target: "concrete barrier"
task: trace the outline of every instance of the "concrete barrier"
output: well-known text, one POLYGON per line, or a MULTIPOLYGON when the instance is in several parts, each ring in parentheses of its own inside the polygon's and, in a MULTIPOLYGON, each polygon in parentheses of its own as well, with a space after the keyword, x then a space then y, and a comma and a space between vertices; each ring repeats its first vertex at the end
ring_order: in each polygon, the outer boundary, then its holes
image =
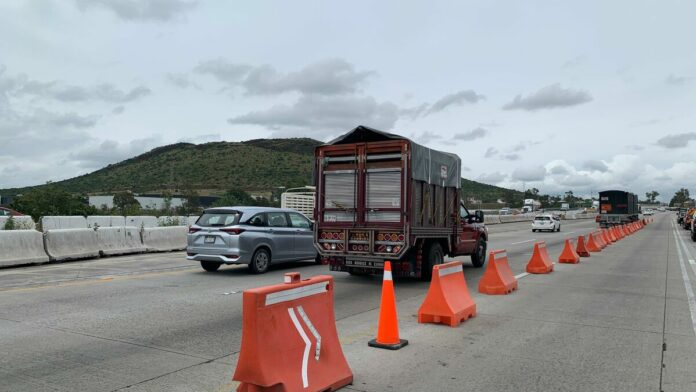
MULTIPOLYGON (((14 224, 14 230, 35 230, 36 225, 31 216, 15 216, 11 218, 13 218, 14 224)), ((0 230, 4 230, 6 224, 10 217, 4 216, 0 216, 0 230)))
POLYGON ((9 231, 0 231, 0 267, 36 263, 44 263, 50 260, 44 250, 43 234, 35 230, 11 230, 9 231))
POLYGON ((498 215, 484 215, 484 223, 487 224, 499 224, 501 223, 500 218, 498 215))
POLYGON ((515 222, 515 217, 512 215, 502 215, 500 216, 499 216, 501 224, 502 223, 508 223, 515 222))
POLYGON ((63 229, 69 229, 86 228, 88 227, 87 222, 85 217, 81 216, 44 216, 41 220, 41 226, 44 233, 50 230, 63 229))
POLYGON ((99 227, 122 227, 126 226, 124 216, 89 216, 86 218, 87 226, 92 228, 99 227))
POLYGON ((158 222, 157 217, 151 216, 127 216, 125 219, 125 226, 131 226, 141 228, 147 228, 158 227, 158 222))
POLYGON ((94 229, 86 228, 81 229, 62 229, 48 230, 44 236, 44 244, 46 252, 52 261, 58 261, 100 257, 99 246, 96 233, 94 229))
POLYGON ((186 236, 188 232, 188 226, 171 226, 169 227, 143 228, 142 235, 143 243, 147 249, 148 252, 157 252, 178 250, 182 250, 186 248, 187 244, 186 236))
POLYGON ((99 247, 99 251, 102 256, 107 255, 117 255, 138 253, 142 253, 146 251, 146 247, 142 244, 140 236, 140 229, 133 227, 101 227, 96 230, 97 242, 99 247))

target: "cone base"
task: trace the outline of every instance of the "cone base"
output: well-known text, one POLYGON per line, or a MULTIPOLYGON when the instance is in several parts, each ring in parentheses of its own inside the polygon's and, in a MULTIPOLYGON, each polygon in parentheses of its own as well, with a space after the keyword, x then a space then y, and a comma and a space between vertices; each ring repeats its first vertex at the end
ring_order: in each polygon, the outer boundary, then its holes
POLYGON ((380 343, 375 339, 368 341, 368 346, 378 348, 380 348, 392 350, 397 350, 407 345, 408 345, 408 340, 400 339, 400 342, 395 344, 386 344, 380 343))

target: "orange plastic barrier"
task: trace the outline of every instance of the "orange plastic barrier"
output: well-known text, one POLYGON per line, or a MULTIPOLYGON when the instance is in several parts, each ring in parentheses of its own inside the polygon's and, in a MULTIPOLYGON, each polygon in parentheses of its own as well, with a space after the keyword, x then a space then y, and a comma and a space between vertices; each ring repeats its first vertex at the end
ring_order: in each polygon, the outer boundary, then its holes
POLYGON ((476 315, 476 305, 470 295, 465 279, 462 267, 462 262, 457 261, 433 266, 432 277, 429 289, 424 301, 418 311, 418 323, 438 323, 456 327, 463 321, 476 315))
POLYGON ((601 252, 601 247, 597 241, 595 239, 595 235, 594 233, 590 233, 589 235, 588 233, 588 238, 586 246, 587 251, 592 252, 601 252))
POLYGON ((546 243, 542 241, 543 242, 537 242, 534 244, 533 253, 526 267, 526 272, 534 274, 545 274, 549 273, 553 271, 553 264, 549 257, 547 248, 546 243))
POLYGON ((579 263, 580 257, 574 248, 572 244, 570 239, 566 239, 564 248, 558 259, 559 263, 569 263, 574 264, 579 263))
POLYGON ((479 282, 478 288, 480 293, 495 295, 505 295, 517 289, 518 285, 517 280, 513 275, 509 266, 506 250, 496 250, 490 252, 488 266, 479 282))
POLYGON ((594 233, 595 241, 600 248, 601 249, 605 249, 607 246, 607 244, 604 238, 603 239, 603 234, 600 229, 594 233))
POLYGON ((584 257, 590 257, 590 253, 587 248, 585 244, 584 235, 579 235, 581 236, 578 236, 576 252, 579 256, 584 257))
POLYGON ((602 234, 604 239, 607 244, 607 246, 610 245, 612 245, 615 240, 611 235, 609 230, 607 229, 602 229, 602 234))
POLYGON ((400 338, 399 333, 398 320, 394 290, 391 263, 388 261, 384 261, 384 270, 380 310, 377 338, 369 341, 368 345, 372 347, 383 348, 393 350, 397 350, 407 345, 408 341, 400 338))
POLYGON ((285 283, 246 290, 243 293, 243 323, 241 349, 233 379, 240 382, 237 392, 334 391, 352 383, 353 375, 347 363, 338 339, 334 314, 334 284, 332 276, 323 275, 300 281, 300 273, 285 273, 285 283))

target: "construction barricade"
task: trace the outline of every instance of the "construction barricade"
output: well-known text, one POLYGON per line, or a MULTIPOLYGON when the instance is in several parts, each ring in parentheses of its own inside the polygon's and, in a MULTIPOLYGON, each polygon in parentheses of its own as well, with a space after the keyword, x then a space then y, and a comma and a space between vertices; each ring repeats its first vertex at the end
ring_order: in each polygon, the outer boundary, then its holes
POLYGON ((81 229, 58 229, 46 231, 44 235, 44 243, 45 249, 51 261, 60 261, 100 257, 100 251, 95 230, 88 228, 81 229))
POLYGON ((480 293, 495 295, 503 295, 508 294, 517 289, 518 285, 517 280, 513 275, 509 266, 506 250, 496 250, 490 252, 488 264, 487 268, 479 282, 478 288, 480 293))
POLYGON ((44 263, 50 260, 44 250, 43 237, 42 233, 35 230, 2 230, 0 233, 0 267, 12 266, 25 264, 38 263, 44 263))
POLYGON ((285 283, 243 291, 243 323, 241 349, 233 379, 240 382, 237 392, 334 391, 352 383, 353 375, 343 354, 336 329, 334 311, 334 284, 332 276, 321 275, 300 281, 300 273, 285 273, 285 283))
POLYGON ((534 274, 545 274, 549 273, 553 271, 553 263, 550 259, 546 245, 544 241, 540 242, 535 242, 532 255, 526 267, 526 272, 534 274))
POLYGON ((160 252, 182 250, 186 248, 187 244, 187 239, 188 227, 184 226, 170 226, 168 227, 146 227, 142 229, 142 242, 147 249, 148 252, 160 252))
POLYGON ((581 257, 590 257, 590 253, 585 244, 584 235, 579 235, 578 238, 577 242, 576 253, 581 257))
POLYGON ((574 248, 570 239, 566 239, 565 242, 564 248, 558 259, 559 263, 563 263, 576 264, 580 262, 580 257, 574 248))
POLYGON ((102 256, 109 255, 118 255, 138 253, 145 253, 146 247, 142 244, 140 236, 140 229, 133 227, 99 227, 95 229, 100 252, 102 256))
POLYGON ((392 273, 391 262, 386 260, 384 264, 383 279, 377 337, 368 342, 369 347, 383 348, 393 350, 397 350, 409 344, 408 341, 400 338, 399 334, 398 319, 392 273))
POLYGON ((457 261, 433 266, 432 277, 429 289, 425 299, 418 311, 418 323, 439 323, 455 327, 467 319, 476 315, 476 305, 470 295, 465 279, 462 266, 462 262, 457 261))

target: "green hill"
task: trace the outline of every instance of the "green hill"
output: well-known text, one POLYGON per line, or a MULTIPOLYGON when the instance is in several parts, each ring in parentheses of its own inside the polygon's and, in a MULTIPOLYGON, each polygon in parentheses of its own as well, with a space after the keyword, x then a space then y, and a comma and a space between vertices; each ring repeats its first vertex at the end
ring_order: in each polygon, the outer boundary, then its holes
MULTIPOLYGON (((159 193, 166 190, 176 193, 189 189, 195 189, 202 195, 219 195, 230 189, 241 189, 247 191, 270 191, 280 186, 297 187, 310 184, 312 174, 312 161, 314 150, 321 142, 306 138, 285 139, 258 139, 241 142, 216 142, 201 144, 179 143, 156 148, 148 152, 127 160, 107 166, 94 172, 51 184, 69 192, 80 194, 96 194, 130 190, 137 193, 159 193)), ((521 193, 462 178, 462 194, 466 197, 471 196, 484 202, 493 202, 512 191, 519 200, 521 193)), ((35 187, 0 190, 0 194, 18 194, 35 187)))

